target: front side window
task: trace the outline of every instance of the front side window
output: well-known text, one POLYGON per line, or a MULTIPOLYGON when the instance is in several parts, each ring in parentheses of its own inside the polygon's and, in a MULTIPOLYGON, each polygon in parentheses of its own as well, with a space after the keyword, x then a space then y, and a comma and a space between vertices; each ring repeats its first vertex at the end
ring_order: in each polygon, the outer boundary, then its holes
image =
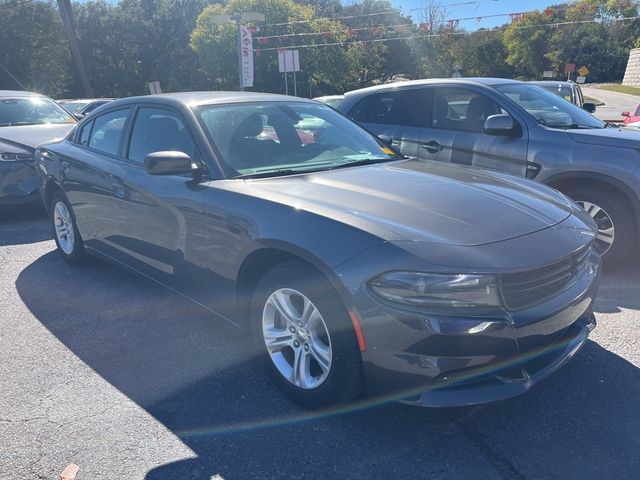
POLYGON ((502 113, 502 109, 490 98, 472 89, 455 87, 436 88, 432 118, 432 128, 438 128, 456 130, 478 133, 483 133, 485 121, 489 116, 502 113))
POLYGON ((604 128, 606 124, 584 110, 537 86, 523 83, 513 83, 492 86, 498 91, 516 103, 532 116, 542 125, 552 128, 560 128, 564 129, 575 128, 604 128))
POLYGON ((128 151, 128 159, 136 163, 143 164, 145 156, 153 152, 166 151, 180 151, 194 158, 195 154, 195 148, 182 118, 176 113, 161 108, 139 108, 135 119, 128 151))
POLYGON ((387 161, 400 158, 370 134, 326 105, 304 103, 262 102, 198 107, 196 113, 222 161, 238 175, 246 175, 278 173, 294 173, 338 168, 352 163, 387 161))
POLYGON ((93 127, 89 141, 89 147, 100 152, 113 156, 118 155, 120 143, 122 139, 125 125, 130 112, 129 108, 106 113, 95 118, 93 127))
POLYGON ((75 119, 65 110, 47 97, 35 97, 17 98, 0 98, 0 127, 7 126, 33 125, 50 124, 71 124, 75 123, 75 119))

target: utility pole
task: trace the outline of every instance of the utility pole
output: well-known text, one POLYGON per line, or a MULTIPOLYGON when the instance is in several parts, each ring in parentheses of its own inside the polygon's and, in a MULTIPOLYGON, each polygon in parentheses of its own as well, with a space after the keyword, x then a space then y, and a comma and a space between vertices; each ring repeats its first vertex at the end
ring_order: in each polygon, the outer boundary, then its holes
POLYGON ((89 98, 94 97, 93 91, 87 75, 80 51, 76 35, 70 0, 57 0, 64 28, 68 39, 73 60, 81 82, 84 91, 84 95, 89 98))

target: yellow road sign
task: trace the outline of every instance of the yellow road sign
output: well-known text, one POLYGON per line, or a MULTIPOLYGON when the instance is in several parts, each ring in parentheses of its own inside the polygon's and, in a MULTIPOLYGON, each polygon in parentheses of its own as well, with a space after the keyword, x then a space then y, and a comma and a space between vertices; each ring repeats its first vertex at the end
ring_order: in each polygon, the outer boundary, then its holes
POLYGON ((584 76, 588 75, 589 71, 589 69, 585 66, 583 66, 578 69, 578 72, 580 76, 584 76))

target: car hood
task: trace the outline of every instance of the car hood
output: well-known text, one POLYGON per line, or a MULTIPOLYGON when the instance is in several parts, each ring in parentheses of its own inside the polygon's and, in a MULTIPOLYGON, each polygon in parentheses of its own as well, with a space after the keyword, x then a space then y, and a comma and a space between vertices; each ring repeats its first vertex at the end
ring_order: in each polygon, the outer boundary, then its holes
POLYGON ((593 129, 567 130, 567 134, 576 142, 586 144, 637 149, 640 148, 640 132, 622 128, 603 128, 601 129, 595 128, 593 129))
POLYGON ((268 179, 245 180, 245 187, 249 194, 320 214, 378 235, 387 240, 407 240, 466 246, 486 244, 522 236, 557 224, 571 215, 572 206, 564 196, 553 190, 526 180, 472 168, 429 162, 409 160, 382 164, 268 179))
POLYGON ((20 146, 32 150, 44 143, 59 140, 66 136, 75 125, 75 123, 71 124, 57 124, 35 125, 0 127, 0 142, 12 145, 20 146))

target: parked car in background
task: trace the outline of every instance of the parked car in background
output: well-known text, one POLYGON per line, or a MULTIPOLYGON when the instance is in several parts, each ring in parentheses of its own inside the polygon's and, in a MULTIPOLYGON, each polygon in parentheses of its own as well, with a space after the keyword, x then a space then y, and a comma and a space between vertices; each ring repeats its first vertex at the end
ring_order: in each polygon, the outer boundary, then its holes
POLYGON ((333 108, 337 108, 344 99, 344 95, 332 95, 330 96, 323 96, 314 98, 314 100, 319 101, 328 105, 332 107, 333 108))
POLYGON ((57 102, 77 119, 80 119, 87 115, 99 107, 116 99, 110 98, 97 98, 95 99, 86 99, 64 100, 58 100, 57 102))
POLYGON ((40 202, 37 179, 35 172, 34 152, 36 147, 42 143, 62 138, 71 130, 76 122, 68 113, 48 97, 34 93, 19 91, 0 91, 0 207, 35 203, 40 202))
POLYGON ((640 138, 636 132, 611 127, 578 107, 535 85, 512 80, 483 78, 419 80, 378 86, 347 93, 339 109, 377 134, 393 139, 393 145, 408 156, 461 165, 471 165, 533 179, 562 191, 586 209, 600 227, 596 247, 611 262, 627 261, 630 255, 637 254, 640 234, 640 138))
POLYGON ((594 113, 596 110, 596 105, 592 103, 585 103, 583 94, 580 85, 576 83, 568 81, 532 81, 531 83, 540 87, 549 92, 561 97, 579 107, 582 108, 590 113, 594 113))
POLYGON ((200 92, 138 97, 116 101, 83 120, 67 139, 40 147, 37 157, 41 194, 49 212, 59 252, 65 260, 76 265, 88 252, 138 271, 214 311, 255 338, 259 352, 278 386, 301 405, 315 407, 347 402, 363 392, 399 398, 418 405, 449 406, 483 403, 519 395, 566 363, 585 342, 595 323, 592 308, 598 285, 600 256, 593 247, 597 229, 589 215, 559 192, 530 181, 492 172, 403 159, 365 130, 331 108, 313 101, 276 95, 230 92, 200 92), (298 133, 302 122, 310 135, 306 142, 298 133))
POLYGON ((621 113, 622 117, 624 117, 623 124, 626 126, 639 123, 640 121, 640 106, 639 104, 632 115, 629 111, 625 111, 621 113))

